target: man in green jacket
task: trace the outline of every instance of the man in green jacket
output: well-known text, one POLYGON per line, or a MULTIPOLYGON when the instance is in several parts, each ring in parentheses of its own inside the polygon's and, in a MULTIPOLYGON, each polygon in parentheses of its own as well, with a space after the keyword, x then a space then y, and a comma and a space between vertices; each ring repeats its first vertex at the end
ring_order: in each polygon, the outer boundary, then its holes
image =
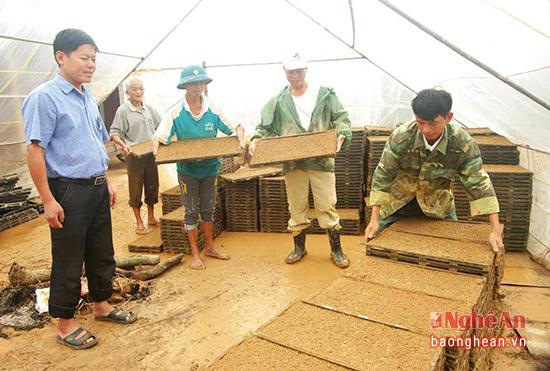
POLYGON ((495 252, 502 253, 504 248, 502 238, 503 227, 498 219, 499 205, 491 181, 487 173, 483 170, 480 150, 470 135, 457 125, 449 123, 453 118, 451 94, 442 90, 424 89, 411 102, 416 121, 396 129, 387 141, 383 154, 373 176, 370 198, 372 209, 370 222, 365 231, 366 241, 399 219, 409 216, 427 216, 433 218, 457 220, 451 187, 453 176, 458 176, 470 198, 471 216, 487 215, 492 228, 489 238, 490 244, 495 252))
MULTIPOLYGON (((283 65, 287 80, 290 84, 264 106, 261 113, 261 122, 256 128, 250 148, 251 154, 255 147, 254 139, 265 137, 282 136, 337 129, 337 152, 344 145, 348 145, 351 138, 350 122, 347 114, 332 88, 310 84, 306 81, 307 61, 297 52, 289 58, 283 65)), ((294 162, 285 164, 285 181, 290 214, 288 226, 294 237, 294 251, 285 259, 288 264, 299 262, 307 253, 305 246, 306 230, 312 222, 306 217, 309 205, 308 198, 310 184, 313 193, 316 216, 320 227, 327 230, 331 247, 331 257, 334 264, 341 268, 349 267, 349 261, 341 247, 339 231, 341 227, 339 222, 340 218, 336 211, 335 164, 334 158, 327 157, 294 162)))

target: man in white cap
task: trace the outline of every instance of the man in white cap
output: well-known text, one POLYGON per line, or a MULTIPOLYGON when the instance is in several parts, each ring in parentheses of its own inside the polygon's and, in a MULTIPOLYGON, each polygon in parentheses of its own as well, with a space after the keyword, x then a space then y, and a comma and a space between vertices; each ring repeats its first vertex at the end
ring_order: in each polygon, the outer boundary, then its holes
MULTIPOLYGON (((254 151, 256 138, 291 135, 337 129, 337 152, 344 145, 348 145, 351 138, 350 122, 347 113, 332 89, 324 86, 315 86, 306 81, 307 62, 300 53, 294 53, 282 64, 289 84, 263 107, 261 114, 261 123, 257 126, 249 150, 254 151)), ((310 185, 313 193, 315 211, 319 225, 327 231, 331 247, 331 257, 334 264, 341 268, 349 267, 349 260, 343 252, 340 241, 340 218, 336 211, 335 168, 334 158, 325 157, 293 162, 285 164, 285 181, 290 214, 288 226, 294 237, 294 249, 285 260, 289 265, 298 262, 307 254, 305 247, 305 232, 311 223, 307 216, 309 204, 308 197, 310 185)))

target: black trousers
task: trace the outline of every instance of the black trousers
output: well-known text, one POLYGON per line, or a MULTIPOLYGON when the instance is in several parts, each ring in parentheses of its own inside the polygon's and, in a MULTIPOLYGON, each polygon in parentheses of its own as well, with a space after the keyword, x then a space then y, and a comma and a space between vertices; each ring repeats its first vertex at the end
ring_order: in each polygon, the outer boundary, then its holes
POLYGON ((108 187, 106 183, 100 185, 71 183, 53 179, 49 179, 49 186, 55 198, 64 210, 65 217, 62 229, 51 229, 52 257, 52 267, 49 306, 49 312, 52 317, 57 318, 69 319, 73 317, 80 299, 82 269, 84 264, 89 286, 89 295, 94 302, 100 302, 108 299, 112 294, 112 280, 115 268, 110 207, 108 187))

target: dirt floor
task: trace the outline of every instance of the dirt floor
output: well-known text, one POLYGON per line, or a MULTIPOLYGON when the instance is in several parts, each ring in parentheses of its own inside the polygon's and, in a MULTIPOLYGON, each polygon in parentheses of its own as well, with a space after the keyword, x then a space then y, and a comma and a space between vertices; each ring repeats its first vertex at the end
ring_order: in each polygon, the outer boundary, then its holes
MULTIPOLYGON (((136 324, 127 327, 94 321, 89 314, 78 316, 79 322, 100 338, 100 343, 92 349, 76 352, 57 344, 54 338, 54 322, 49 323, 42 329, 12 333, 7 331, 11 338, 7 340, 0 339, 0 369, 35 369, 118 368, 147 369, 198 369, 206 366, 247 335, 274 317, 298 298, 307 298, 326 286, 344 272, 332 264, 329 257, 329 242, 325 235, 308 236, 308 257, 299 265, 288 265, 283 262, 292 245, 291 235, 281 233, 245 233, 225 232, 216 240, 217 245, 232 256, 232 260, 228 262, 205 258, 206 271, 193 271, 188 268, 189 258, 185 258, 183 263, 158 278, 151 296, 145 300, 128 303, 125 308, 138 311, 141 317, 136 324)), ((37 219, 1 233, 0 242, 0 287, 6 284, 9 267, 15 261, 25 266, 48 267, 50 263, 49 229, 43 216, 37 219)), ((125 165, 114 160, 108 173, 118 192, 119 204, 113 211, 113 236, 117 255, 128 255, 127 244, 136 239, 132 211, 127 205, 128 197, 125 165)), ((365 255, 360 236, 342 236, 342 243, 353 265, 365 255)), ((177 184, 174 164, 159 166, 161 190, 169 189, 177 184)), ((162 260, 173 255, 162 253, 162 260)), ((160 202, 156 209, 159 217, 161 208, 160 202)))
MULTIPOLYGON (((73 351, 54 342, 54 320, 43 328, 20 332, 6 331, 10 336, 9 340, 0 339, 0 369, 66 370, 79 368, 124 369, 162 369, 195 370, 204 368, 251 333, 257 331, 298 299, 309 299, 343 275, 378 276, 378 270, 386 266, 389 270, 406 268, 381 259, 375 270, 371 257, 365 257, 365 247, 360 236, 342 236, 342 242, 353 266, 344 271, 337 268, 330 262, 328 241, 325 235, 308 235, 308 256, 299 265, 288 265, 283 262, 292 245, 290 235, 281 233, 246 233, 224 232, 215 242, 233 258, 228 262, 205 258, 206 271, 190 271, 188 257, 178 266, 156 279, 151 296, 145 300, 130 302, 124 308, 139 311, 140 320, 130 327, 94 321, 89 314, 82 313, 77 316, 80 323, 100 338, 100 345, 85 351, 73 351)), ((8 271, 12 262, 33 267, 48 267, 50 263, 49 229, 45 220, 40 218, 0 233, 0 288, 6 285, 8 271)), ((125 165, 114 160, 109 171, 110 177, 118 191, 119 204, 113 211, 113 236, 117 255, 128 255, 127 244, 136 239, 131 209, 127 205, 128 197, 125 165)), ((510 275, 504 277, 505 281, 547 282, 548 277, 542 273, 525 256, 516 254, 506 261, 513 268, 510 275), (528 274, 521 273, 521 267, 530 263, 528 274)), ((525 351, 495 351, 495 369, 536 369, 545 364, 535 360, 525 351)), ((537 311, 537 321, 543 319, 544 308, 523 306, 533 300, 531 294, 536 294, 539 299, 546 295, 544 290, 533 291, 512 289, 506 292, 508 298, 516 302, 520 310, 532 309, 537 311)), ((177 183, 174 165, 161 165, 159 169, 161 180, 161 190, 169 189, 177 183)), ((364 339, 350 332, 348 341, 360 346, 364 339)), ((405 287, 414 286, 414 282, 401 282, 405 287)), ((399 282, 399 270, 391 275, 399 282)), ((353 360, 352 356, 338 354, 347 360, 353 360)), ((162 260, 173 255, 162 253, 162 260)), ((424 358, 427 354, 410 355, 424 358)), ((160 217, 160 202, 156 211, 160 217)), ((391 351, 383 350, 392 358, 391 351)), ((314 307, 306 307, 310 311, 315 311, 314 307)))

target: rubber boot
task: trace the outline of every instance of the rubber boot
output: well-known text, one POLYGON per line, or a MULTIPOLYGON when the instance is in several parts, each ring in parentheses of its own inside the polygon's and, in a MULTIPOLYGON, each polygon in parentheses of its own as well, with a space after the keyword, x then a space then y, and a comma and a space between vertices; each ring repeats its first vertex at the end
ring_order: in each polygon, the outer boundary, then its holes
POLYGON ((303 257, 307 255, 307 252, 305 248, 305 244, 306 234, 305 230, 302 230, 298 235, 294 237, 294 251, 288 255, 285 261, 288 264, 293 264, 302 260, 303 257))
POLYGON ((327 234, 328 234, 331 247, 331 257, 333 262, 337 267, 342 268, 347 268, 350 263, 348 259, 342 250, 340 239, 340 234, 338 230, 334 229, 327 229, 327 234))

